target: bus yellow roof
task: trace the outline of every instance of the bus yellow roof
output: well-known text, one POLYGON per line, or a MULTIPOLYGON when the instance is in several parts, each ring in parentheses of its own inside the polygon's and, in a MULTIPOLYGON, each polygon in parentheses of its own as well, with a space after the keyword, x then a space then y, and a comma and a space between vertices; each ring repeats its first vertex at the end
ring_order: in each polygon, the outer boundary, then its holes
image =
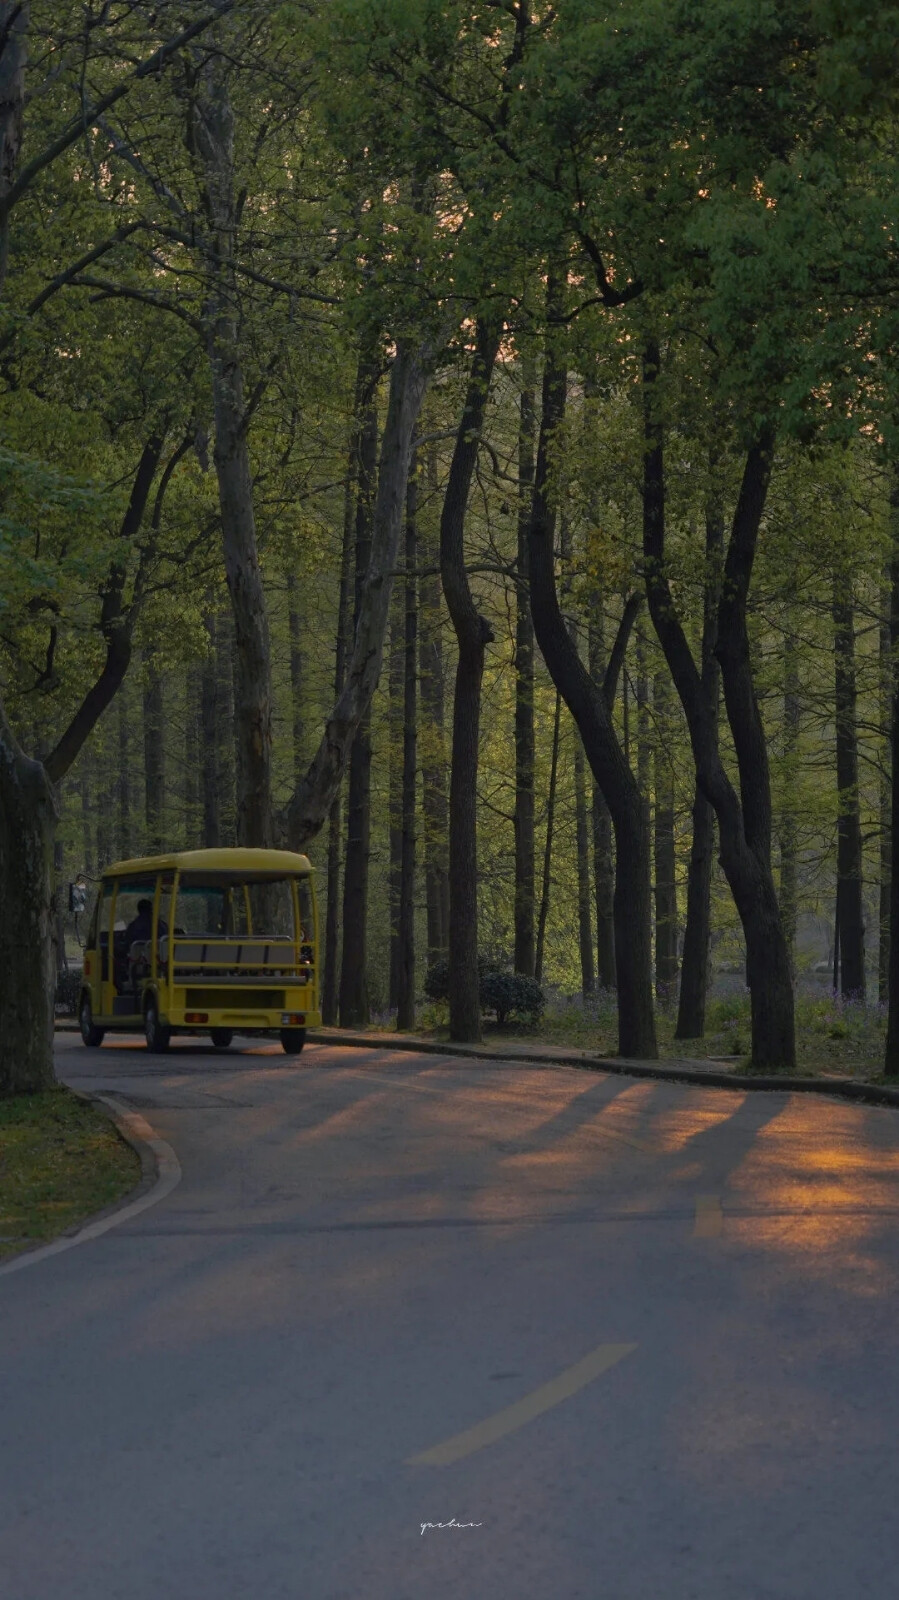
POLYGON ((315 871, 306 855, 283 850, 252 848, 203 848, 113 862, 103 870, 103 877, 120 876, 162 870, 176 870, 184 872, 269 873, 278 874, 307 874, 315 871))

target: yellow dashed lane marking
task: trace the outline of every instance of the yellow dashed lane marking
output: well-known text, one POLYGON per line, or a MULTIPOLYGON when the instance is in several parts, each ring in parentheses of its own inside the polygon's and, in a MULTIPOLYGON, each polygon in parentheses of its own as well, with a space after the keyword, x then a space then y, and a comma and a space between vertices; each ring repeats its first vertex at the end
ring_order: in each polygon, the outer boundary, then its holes
POLYGON ((533 1420, 544 1412, 573 1395, 636 1349, 636 1344, 602 1344, 584 1358, 541 1387, 482 1422, 454 1436, 440 1444, 408 1459, 407 1464, 439 1466, 449 1465, 489 1445, 533 1420))
POLYGON ((723 1224, 723 1214, 719 1197, 715 1195, 699 1195, 695 1201, 695 1217, 693 1231, 693 1238, 708 1238, 720 1236, 723 1224))

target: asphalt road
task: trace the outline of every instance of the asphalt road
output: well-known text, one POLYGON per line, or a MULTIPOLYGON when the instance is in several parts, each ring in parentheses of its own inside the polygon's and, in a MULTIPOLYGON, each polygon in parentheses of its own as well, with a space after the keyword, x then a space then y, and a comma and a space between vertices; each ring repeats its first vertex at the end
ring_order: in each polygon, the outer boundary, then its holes
POLYGON ((57 1061, 67 1082, 122 1094, 175 1147, 184 1176, 169 1198, 93 1240, 0 1279, 0 1596, 6 1600, 592 1600, 891 1600, 898 1588, 896 1327, 899 1316, 899 1112, 802 1096, 715 1091, 583 1072, 315 1046, 293 1061, 267 1043, 220 1055, 186 1042, 161 1059, 120 1038, 93 1052, 63 1035, 57 1061))

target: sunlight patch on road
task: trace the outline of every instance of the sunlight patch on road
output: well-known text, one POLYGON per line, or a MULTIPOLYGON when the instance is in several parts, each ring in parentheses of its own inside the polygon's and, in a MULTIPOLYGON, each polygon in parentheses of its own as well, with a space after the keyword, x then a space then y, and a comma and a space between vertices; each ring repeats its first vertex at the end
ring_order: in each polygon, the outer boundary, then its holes
POLYGON ((693 1238, 706 1238, 717 1237, 721 1234, 723 1225, 723 1214, 720 1199, 717 1195, 697 1195, 695 1201, 695 1217, 693 1231, 693 1238))
POLYGON ((554 1406, 569 1398, 635 1350, 636 1344, 602 1344, 580 1361, 565 1370, 549 1382, 482 1422, 407 1460, 407 1465, 449 1465, 491 1444, 523 1426, 554 1406))

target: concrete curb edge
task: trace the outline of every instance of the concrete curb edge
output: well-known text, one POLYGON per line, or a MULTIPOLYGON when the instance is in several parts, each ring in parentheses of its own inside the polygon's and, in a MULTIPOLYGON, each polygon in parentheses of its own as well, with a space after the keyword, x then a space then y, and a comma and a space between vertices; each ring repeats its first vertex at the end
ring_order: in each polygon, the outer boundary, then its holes
POLYGON ((739 1074, 680 1065, 571 1054, 564 1051, 529 1054, 527 1048, 499 1055, 483 1045, 469 1045, 383 1033, 335 1029, 307 1031, 307 1043, 342 1045, 364 1048, 378 1048, 463 1057, 493 1062, 526 1063, 535 1066, 566 1066, 581 1070, 615 1073, 624 1076, 743 1091, 818 1093, 825 1096, 888 1106, 899 1106, 899 1088, 838 1079, 739 1074))

